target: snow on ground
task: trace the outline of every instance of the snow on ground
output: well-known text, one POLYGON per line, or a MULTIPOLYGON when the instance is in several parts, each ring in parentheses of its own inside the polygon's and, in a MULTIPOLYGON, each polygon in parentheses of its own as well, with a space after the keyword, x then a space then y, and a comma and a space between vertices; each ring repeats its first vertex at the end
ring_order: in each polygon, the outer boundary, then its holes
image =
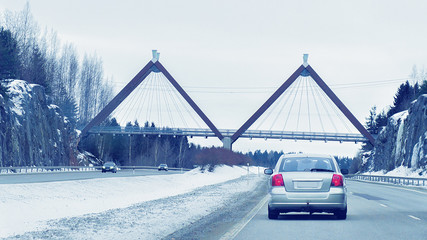
POLYGON ((28 93, 32 91, 32 85, 28 84, 26 81, 20 80, 12 80, 12 81, 8 83, 8 90, 11 101, 14 105, 15 106, 11 109, 18 115, 22 115, 24 110, 22 106, 24 97, 27 96, 32 96, 28 93))
POLYGON ((406 111, 402 111, 395 114, 391 116, 391 120, 394 125, 397 125, 400 119, 401 124, 405 119, 406 119, 409 113, 408 114, 408 110, 404 110, 406 111))
MULTIPOLYGON (((265 178, 257 177, 258 170, 261 174, 264 169, 241 167, 220 166, 216 168, 214 172, 206 172, 202 173, 197 169, 181 174, 175 174, 148 176, 98 179, 57 182, 22 184, 0 184, 0 237, 7 237, 30 232, 46 232, 53 226, 61 226, 72 221, 71 225, 79 225, 95 224, 85 220, 95 218, 98 225, 110 226, 103 230, 104 236, 109 229, 118 230, 116 225, 111 226, 111 222, 117 222, 117 218, 111 219, 110 212, 114 212, 129 229, 135 229, 134 224, 139 223, 150 227, 137 230, 138 236, 147 236, 139 239, 151 239, 152 234, 158 230, 166 235, 175 231, 220 207, 227 199, 231 201, 233 193, 253 190, 265 178), (215 184, 220 184, 214 196, 207 196, 199 194, 215 184), (178 212, 174 216, 182 216, 172 221, 167 217, 176 207, 178 212), (151 205, 155 201, 160 201, 163 207, 159 209, 151 205), (242 179, 243 175, 245 180, 226 183, 234 179, 242 179), (169 198, 175 198, 179 200, 168 202, 169 198), (151 209, 147 213, 145 203, 151 209), (180 196, 186 196, 185 201, 180 196), (139 216, 134 214, 140 212, 139 216), (131 216, 129 221, 127 216, 131 216)), ((80 237, 75 235, 72 239, 78 239, 87 234, 94 234, 88 239, 92 239, 101 234, 95 229, 88 228, 87 233, 79 231, 80 237)), ((74 227, 70 228, 66 238, 70 238, 74 227)), ((127 239, 136 239, 129 231, 127 239)))
POLYGON ((365 175, 371 175, 384 176, 401 177, 420 178, 427 178, 427 172, 426 172, 421 169, 415 169, 409 168, 405 166, 400 166, 391 171, 387 172, 386 172, 383 170, 380 171, 363 173, 365 175))

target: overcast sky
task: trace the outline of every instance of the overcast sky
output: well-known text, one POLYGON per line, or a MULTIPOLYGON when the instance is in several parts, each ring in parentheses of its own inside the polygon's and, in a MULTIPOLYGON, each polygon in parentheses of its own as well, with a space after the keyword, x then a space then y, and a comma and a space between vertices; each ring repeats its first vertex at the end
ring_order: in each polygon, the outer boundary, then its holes
MULTIPOLYGON (((95 52, 103 59, 105 74, 114 78, 114 83, 118 92, 151 58, 151 49, 157 49, 161 52, 160 59, 162 63, 218 128, 238 129, 302 63, 302 54, 309 53, 309 63, 360 121, 364 123, 371 107, 375 105, 380 110, 392 103, 394 94, 401 83, 408 79, 414 65, 423 68, 427 62, 427 1, 374 1, 370 0, 346 1, 250 1, 246 0, 206 1, 195 0, 167 1, 139 1, 76 0, 70 1, 39 0, 29 1, 32 14, 41 27, 47 27, 56 30, 62 42, 72 42, 81 54, 95 52), (361 87, 352 84, 365 82, 369 83, 383 81, 373 86, 361 87), (264 90, 256 93, 244 92, 251 88, 264 90), (206 93, 206 88, 216 89, 206 93)), ((267 140, 252 141, 239 139, 233 146, 235 150, 245 151, 258 149, 315 152, 325 152, 341 155, 353 155, 359 145, 349 143, 333 144, 267 140)), ((0 0, 0 10, 19 11, 24 7, 26 0, 0 0)), ((216 139, 197 139, 201 145, 222 144, 216 139)))

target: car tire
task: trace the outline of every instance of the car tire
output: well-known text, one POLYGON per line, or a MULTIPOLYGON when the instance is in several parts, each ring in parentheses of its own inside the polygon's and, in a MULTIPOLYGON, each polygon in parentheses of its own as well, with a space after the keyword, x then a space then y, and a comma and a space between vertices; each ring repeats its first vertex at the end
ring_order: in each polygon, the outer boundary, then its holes
POLYGON ((345 210, 338 210, 333 214, 335 215, 337 219, 341 220, 345 220, 347 216, 347 208, 343 209, 345 210))
POLYGON ((280 212, 270 209, 270 207, 268 207, 268 218, 271 219, 278 219, 279 213, 280 212))

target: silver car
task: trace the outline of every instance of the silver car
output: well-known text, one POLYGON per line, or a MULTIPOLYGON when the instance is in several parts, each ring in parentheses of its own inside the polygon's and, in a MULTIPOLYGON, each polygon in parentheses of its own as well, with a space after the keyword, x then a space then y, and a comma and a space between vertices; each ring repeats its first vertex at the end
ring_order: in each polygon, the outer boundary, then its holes
MULTIPOLYGON (((274 169, 265 169, 265 174, 270 175, 269 186, 270 199, 268 205, 268 219, 277 219, 280 213, 295 212, 320 212, 333 213, 339 219, 346 219, 347 213, 347 191, 344 177, 336 161, 332 156, 324 155, 302 154, 285 154, 280 157, 274 169)), ((347 169, 342 172, 348 173, 347 169)))

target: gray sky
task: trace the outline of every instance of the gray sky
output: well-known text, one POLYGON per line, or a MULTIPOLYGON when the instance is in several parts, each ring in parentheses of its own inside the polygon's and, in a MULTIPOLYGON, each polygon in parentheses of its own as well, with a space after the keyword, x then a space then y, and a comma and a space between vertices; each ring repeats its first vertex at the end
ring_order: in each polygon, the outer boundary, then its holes
MULTIPOLYGON (((427 14, 427 1, 374 1, 370 0, 348 1, 230 1, 187 1, 136 1, 76 0, 70 1, 39 0, 29 1, 32 14, 41 27, 56 29, 61 40, 75 45, 80 54, 96 52, 103 60, 106 76, 113 76, 118 92, 151 58, 151 49, 158 49, 162 63, 218 128, 238 129, 265 101, 302 63, 302 53, 310 53, 309 63, 362 123, 374 104, 380 110, 392 103, 394 94, 400 84, 410 75, 413 65, 423 68, 427 62, 427 14), (358 87, 344 84, 381 81, 390 80, 388 84, 380 84, 369 87, 358 87), (232 94, 225 88, 206 93, 206 87, 223 87, 241 92, 232 94), (245 93, 243 88, 258 88, 266 91, 259 93, 245 93)), ((341 155, 353 155, 359 145, 349 143, 333 144, 267 140, 238 140, 233 146, 235 150, 247 151, 258 149, 315 152, 325 152, 341 155)), ((0 10, 8 9, 19 12, 24 6, 25 0, 0 0, 0 10)), ((198 143, 205 145, 222 145, 215 139, 197 139, 198 143)))

